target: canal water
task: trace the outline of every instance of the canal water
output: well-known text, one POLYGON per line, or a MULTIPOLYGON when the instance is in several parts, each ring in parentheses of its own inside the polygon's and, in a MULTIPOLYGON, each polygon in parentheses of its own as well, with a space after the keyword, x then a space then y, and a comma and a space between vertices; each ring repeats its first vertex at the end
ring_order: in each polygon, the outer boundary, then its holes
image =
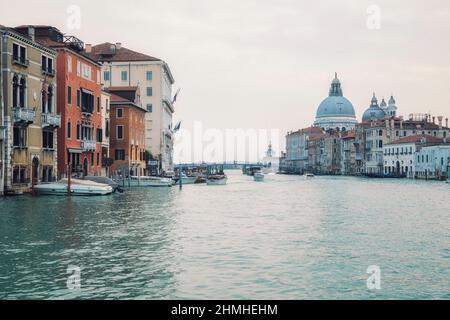
POLYGON ((181 191, 177 188, 134 189, 123 194, 101 197, 34 197, 26 196, 0 199, 0 299, 74 299, 303 299, 308 298, 355 299, 450 299, 450 185, 438 182, 340 177, 317 177, 310 180, 297 176, 273 175, 258 183, 236 171, 229 171, 228 186, 185 185, 181 191), (367 284, 369 266, 376 269, 379 289, 368 289, 367 284), (68 277, 77 276, 79 267, 80 289, 67 289, 68 277))

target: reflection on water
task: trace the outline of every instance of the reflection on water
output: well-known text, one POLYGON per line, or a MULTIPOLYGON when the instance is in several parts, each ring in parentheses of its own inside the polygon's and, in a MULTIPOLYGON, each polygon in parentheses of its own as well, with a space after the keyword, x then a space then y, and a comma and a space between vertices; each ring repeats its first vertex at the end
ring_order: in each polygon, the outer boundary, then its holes
POLYGON ((177 188, 134 189, 130 192, 106 197, 47 197, 33 198, 28 196, 0 199, 0 298, 64 299, 69 298, 104 298, 108 299, 225 298, 283 298, 287 299, 320 298, 450 298, 450 236, 449 232, 450 210, 450 186, 442 183, 401 180, 386 180, 340 177, 319 177, 309 180, 296 176, 268 176, 262 184, 237 172, 229 172, 228 186, 185 185, 181 191, 177 188), (371 291, 366 288, 366 270, 369 265, 379 265, 382 273, 381 290, 371 291), (68 265, 80 266, 81 270, 81 291, 66 289, 68 265))

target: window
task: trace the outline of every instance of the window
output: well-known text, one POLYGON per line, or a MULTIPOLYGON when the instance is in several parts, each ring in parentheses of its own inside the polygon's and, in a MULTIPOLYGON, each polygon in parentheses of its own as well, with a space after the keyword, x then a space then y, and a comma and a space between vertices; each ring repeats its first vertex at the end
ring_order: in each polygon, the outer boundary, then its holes
POLYGON ((72 60, 71 56, 68 56, 67 59, 67 65, 68 73, 71 73, 72 71, 72 60))
POLYGON ((97 112, 100 113, 100 97, 97 97, 97 112))
POLYGON ((16 147, 23 148, 21 147, 26 147, 26 141, 27 135, 26 128, 22 127, 14 127, 13 130, 13 146, 16 147))
POLYGON ((68 139, 71 139, 71 122, 69 121, 67 125, 67 131, 68 139))
POLYGON ((125 160, 125 151, 122 149, 116 149, 115 152, 115 160, 125 160))
POLYGON ((26 93, 25 95, 26 89, 26 82, 24 78, 22 78, 19 83, 19 107, 21 108, 25 108, 26 106, 26 100, 25 102, 26 93))
POLYGON ((82 89, 81 96, 81 108, 82 112, 89 113, 91 113, 91 115, 94 111, 94 95, 90 93, 83 90, 82 89))
POLYGON ((13 78, 13 92, 12 96, 13 104, 13 108, 15 108, 19 107, 18 100, 19 82, 17 75, 16 74, 13 78))
POLYGON ((90 160, 92 166, 93 164, 94 166, 94 154, 92 151, 91 156, 91 162, 90 160))
POLYGON ((42 147, 45 149, 53 149, 53 135, 54 135, 53 131, 43 131, 42 134, 43 141, 42 142, 42 147))
POLYGON ((147 96, 152 96, 152 87, 147 87, 147 96))
POLYGON ((105 136, 108 137, 109 137, 109 130, 110 132, 109 128, 110 124, 109 125, 109 120, 106 120, 105 123, 105 136))
POLYGON ((100 143, 102 142, 103 134, 103 130, 101 128, 97 128, 96 130, 97 142, 101 142, 100 143))
POLYGON ((28 177, 28 173, 26 169, 26 167, 22 166, 18 165, 20 166, 14 166, 13 169, 13 184, 17 184, 28 183, 29 181, 28 177))
POLYGON ((117 110, 116 108, 116 118, 123 118, 123 110, 122 108, 118 108, 117 110))
POLYGON ((45 56, 42 56, 41 61, 41 68, 43 72, 53 74, 53 59, 45 56))
POLYGON ((147 80, 150 81, 152 80, 152 71, 147 71, 146 76, 147 80))
POLYGON ((378 147, 381 148, 383 147, 383 141, 381 140, 379 140, 379 143, 378 147))
POLYGON ((127 81, 128 79, 128 75, 127 71, 122 71, 121 74, 121 80, 123 81, 127 81))
POLYGON ((72 89, 69 85, 68 87, 67 96, 67 101, 68 105, 71 105, 72 101, 72 89))
POLYGON ((100 79, 101 81, 100 76, 100 72, 98 69, 96 72, 96 81, 99 85, 100 83, 100 79))
POLYGON ((117 134, 116 138, 120 140, 123 139, 123 125, 117 125, 117 134))
POLYGON ((105 81, 109 81, 110 79, 110 72, 108 71, 104 71, 104 79, 105 81))
POLYGON ((13 60, 16 64, 17 63, 24 65, 28 65, 28 63, 26 57, 26 48, 17 44, 13 44, 13 60))
POLYGON ((79 90, 77 90, 77 96, 76 100, 77 99, 76 103, 77 107, 80 107, 81 105, 81 91, 79 90))
POLYGON ((96 155, 96 165, 99 166, 100 162, 100 155, 98 152, 96 155))
POLYGON ((77 75, 80 76, 81 74, 81 62, 79 61, 77 61, 77 75))
POLYGON ((52 109, 53 103, 53 87, 51 86, 48 87, 47 96, 47 113, 52 113, 53 107, 52 109))
POLYGON ((81 139, 81 126, 78 122, 76 129, 76 139, 79 140, 81 139))
POLYGON ((147 104, 147 112, 150 112, 151 114, 152 110, 152 104, 147 104))

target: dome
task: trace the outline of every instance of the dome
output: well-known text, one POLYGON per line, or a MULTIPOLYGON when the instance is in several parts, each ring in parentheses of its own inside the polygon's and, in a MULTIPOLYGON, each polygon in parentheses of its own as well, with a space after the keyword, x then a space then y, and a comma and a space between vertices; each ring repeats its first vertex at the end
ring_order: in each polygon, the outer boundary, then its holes
POLYGON ((317 110, 316 118, 329 117, 348 117, 355 118, 355 112, 354 108, 352 104, 349 100, 342 96, 329 96, 321 102, 317 110))
POLYGON ((385 113, 378 105, 378 100, 376 99, 375 92, 372 99, 370 107, 364 112, 362 119, 363 122, 367 122, 367 121, 384 119, 386 114, 385 113))
POLYGON ((326 130, 330 129, 351 130, 357 122, 354 108, 351 102, 343 96, 343 92, 338 78, 336 73, 335 77, 332 81, 329 91, 329 96, 322 101, 319 106, 316 113, 316 119, 314 123, 315 126, 320 127, 326 130))

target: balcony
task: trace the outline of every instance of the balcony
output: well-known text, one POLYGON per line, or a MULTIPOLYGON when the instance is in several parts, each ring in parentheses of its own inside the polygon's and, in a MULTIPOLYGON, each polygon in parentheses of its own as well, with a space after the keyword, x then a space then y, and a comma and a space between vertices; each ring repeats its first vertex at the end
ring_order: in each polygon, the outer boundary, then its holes
POLYGON ((12 64, 18 65, 24 67, 28 67, 29 65, 29 60, 27 59, 22 58, 17 56, 13 56, 12 59, 12 64))
POLYGON ((96 147, 96 142, 93 140, 85 140, 81 141, 81 146, 82 150, 86 152, 87 151, 95 151, 96 147))
POLYGON ((61 115, 59 115, 48 113, 43 113, 42 116, 41 123, 42 121, 42 127, 48 127, 59 128, 61 125, 61 115))
POLYGON ((24 108, 14 108, 13 111, 13 117, 14 123, 18 123, 27 124, 33 123, 35 118, 35 110, 32 110, 24 108))
POLYGON ((41 69, 43 75, 51 77, 54 77, 55 75, 55 69, 41 69))

